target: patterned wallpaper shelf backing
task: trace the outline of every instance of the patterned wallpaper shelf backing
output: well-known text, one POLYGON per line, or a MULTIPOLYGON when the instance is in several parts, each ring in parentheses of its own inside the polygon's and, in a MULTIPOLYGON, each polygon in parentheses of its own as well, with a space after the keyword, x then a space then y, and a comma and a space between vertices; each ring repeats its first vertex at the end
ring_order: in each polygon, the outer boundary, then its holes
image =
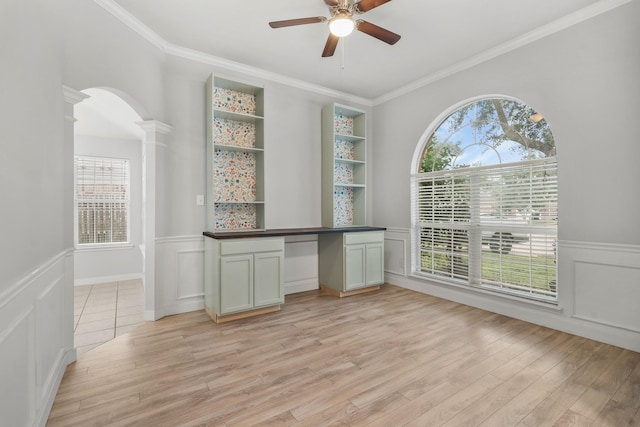
POLYGON ((207 114, 207 231, 225 231, 265 229, 264 215, 265 208, 264 191, 264 87, 211 74, 206 83, 207 114))
POLYGON ((334 154, 335 158, 339 159, 354 160, 355 156, 354 144, 352 142, 343 140, 336 138, 334 144, 334 154))
POLYGON ((214 118, 213 121, 214 143, 216 144, 248 148, 255 148, 256 144, 256 129, 254 123, 238 121, 220 118, 214 118))
POLYGON ((346 116, 339 113, 334 115, 334 126, 336 134, 345 135, 353 135, 354 123, 354 119, 350 116, 346 116))
POLYGON ((256 229, 257 219, 255 204, 241 203, 215 203, 214 207, 215 223, 215 230, 241 230, 256 229))
POLYGON ((354 168, 352 164, 348 164, 336 162, 334 168, 334 182, 337 184, 354 184, 354 168))
POLYGON ((353 212, 354 192, 353 188, 347 187, 336 187, 334 190, 334 220, 335 226, 348 226, 353 224, 353 212))
POLYGON ((213 105, 214 109, 236 113, 255 115, 256 109, 256 97, 253 95, 229 89, 214 87, 213 90, 213 105))
POLYGON ((230 151, 214 149, 214 158, 213 183, 215 190, 215 202, 236 203, 256 201, 256 156, 254 153, 230 151))

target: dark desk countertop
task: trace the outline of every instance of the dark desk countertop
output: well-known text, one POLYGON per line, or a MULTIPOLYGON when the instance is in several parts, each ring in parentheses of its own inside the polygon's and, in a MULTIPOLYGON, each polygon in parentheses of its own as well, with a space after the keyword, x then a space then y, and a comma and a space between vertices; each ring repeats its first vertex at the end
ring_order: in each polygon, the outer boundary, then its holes
POLYGON ((347 227, 333 228, 317 227, 301 228, 279 229, 271 229, 259 231, 216 232, 203 232, 204 236, 217 239, 226 239, 249 238, 264 237, 287 236, 305 235, 314 234, 343 233, 359 232, 378 231, 385 231, 387 227, 375 227, 362 226, 358 227, 347 227))

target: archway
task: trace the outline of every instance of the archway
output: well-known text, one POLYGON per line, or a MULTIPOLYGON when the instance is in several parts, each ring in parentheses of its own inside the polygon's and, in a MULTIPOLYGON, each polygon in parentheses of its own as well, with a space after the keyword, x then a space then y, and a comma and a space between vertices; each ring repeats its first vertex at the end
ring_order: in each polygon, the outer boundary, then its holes
MULTIPOLYGON (((74 116, 77 120, 74 130, 74 155, 92 159, 110 159, 116 161, 125 160, 129 167, 129 194, 127 215, 121 215, 119 224, 126 228, 126 238, 119 241, 109 241, 105 244, 79 244, 78 236, 79 230, 78 205, 74 203, 74 227, 76 254, 74 279, 76 284, 85 284, 89 282, 109 282, 137 279, 142 281, 144 292, 143 304, 140 317, 146 320, 155 320, 159 317, 156 309, 155 268, 156 161, 158 147, 165 147, 162 143, 163 137, 171 128, 163 123, 152 120, 143 120, 146 114, 139 104, 124 92, 109 88, 90 88, 81 92, 88 97, 82 102, 75 105, 74 116)), ((115 216, 106 214, 113 225, 115 216)))

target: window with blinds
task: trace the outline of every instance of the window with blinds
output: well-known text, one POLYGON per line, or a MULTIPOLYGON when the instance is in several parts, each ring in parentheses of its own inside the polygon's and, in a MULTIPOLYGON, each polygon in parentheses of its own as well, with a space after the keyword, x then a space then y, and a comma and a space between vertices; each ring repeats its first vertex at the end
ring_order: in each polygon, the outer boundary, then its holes
POLYGON ((76 156, 74 164, 75 176, 76 238, 76 245, 97 245, 119 243, 125 243, 129 241, 129 209, 130 199, 129 160, 121 159, 81 156, 76 156))
POLYGON ((493 289, 543 298, 555 298, 556 294, 557 185, 557 165, 553 157, 520 163, 474 168, 457 169, 413 175, 419 218, 419 271, 493 289))
POLYGON ((557 301, 557 285, 556 251, 558 218, 557 199, 557 167, 553 139, 544 140, 544 133, 528 132, 529 138, 513 142, 515 132, 501 139, 509 130, 517 129, 524 134, 528 131, 520 127, 515 113, 511 113, 511 123, 500 123, 492 127, 491 115, 497 108, 503 121, 508 112, 516 112, 526 120, 534 113, 512 104, 489 104, 467 107, 457 116, 453 115, 439 127, 445 132, 434 132, 423 154, 420 172, 412 175, 412 205, 414 235, 413 270, 415 274, 435 277, 443 281, 552 302, 557 301), (543 152, 532 150, 527 144, 537 144, 543 152), (539 142, 532 138, 541 135, 539 142))

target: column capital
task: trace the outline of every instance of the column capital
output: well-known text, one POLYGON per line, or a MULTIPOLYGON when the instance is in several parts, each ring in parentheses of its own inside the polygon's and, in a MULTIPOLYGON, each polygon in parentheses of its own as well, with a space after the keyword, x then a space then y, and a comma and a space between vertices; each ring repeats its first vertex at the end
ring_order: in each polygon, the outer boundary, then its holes
POLYGON ((63 85, 63 93, 65 102, 73 105, 78 103, 90 97, 90 96, 74 89, 63 85))
POLYGON ((145 120, 147 121, 136 122, 146 133, 155 133, 163 135, 170 133, 173 129, 173 127, 165 123, 161 122, 157 120, 145 120))

